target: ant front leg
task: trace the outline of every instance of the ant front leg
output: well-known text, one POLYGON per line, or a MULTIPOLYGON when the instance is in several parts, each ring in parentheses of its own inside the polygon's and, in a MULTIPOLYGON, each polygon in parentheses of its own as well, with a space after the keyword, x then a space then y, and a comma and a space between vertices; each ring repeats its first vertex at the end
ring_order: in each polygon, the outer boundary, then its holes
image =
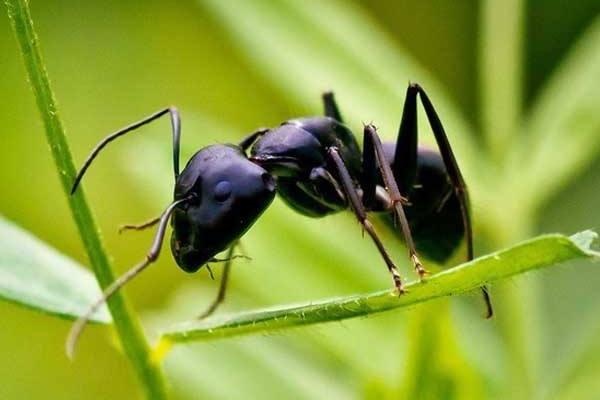
POLYGON ((369 124, 364 126, 363 175, 362 184, 367 205, 374 200, 376 187, 375 180, 377 169, 378 168, 384 182, 386 190, 390 197, 391 205, 400 224, 403 236, 409 252, 410 257, 415 269, 422 279, 428 273, 419 260, 408 222, 402 204, 406 199, 402 197, 391 168, 386 159, 381 141, 374 126, 369 124))
POLYGON ((118 232, 121 233, 127 230, 135 230, 137 231, 144 230, 157 224, 160 220, 160 216, 155 218, 154 218, 139 224, 124 224, 120 226, 118 232))
POLYGON ((234 254, 234 250, 237 244, 233 244, 229 249, 227 253, 226 257, 224 261, 225 262, 222 274, 219 288, 218 293, 216 297, 205 311, 200 314, 197 318, 200 319, 204 319, 213 314, 216 310, 224 301, 228 285, 229 278, 232 262, 235 257, 234 254))
POLYGON ((146 268, 157 260, 159 256, 170 217, 173 212, 178 205, 190 201, 191 198, 185 198, 173 202, 168 206, 162 214, 159 220, 159 226, 156 233, 151 247, 145 259, 119 277, 115 281, 105 288, 100 298, 90 306, 87 310, 73 325, 68 335, 66 346, 66 351, 69 358, 73 357, 75 347, 80 336, 92 315, 113 295, 123 286, 142 272, 146 268))
POLYGON ((404 291, 403 284, 399 273, 396 267, 380 239, 376 233, 372 224, 368 219, 366 209, 361 201, 356 187, 337 148, 332 147, 328 149, 328 155, 334 166, 341 182, 341 185, 352 208, 359 222, 367 232, 373 241, 384 260, 393 279, 396 288, 401 295, 404 291))

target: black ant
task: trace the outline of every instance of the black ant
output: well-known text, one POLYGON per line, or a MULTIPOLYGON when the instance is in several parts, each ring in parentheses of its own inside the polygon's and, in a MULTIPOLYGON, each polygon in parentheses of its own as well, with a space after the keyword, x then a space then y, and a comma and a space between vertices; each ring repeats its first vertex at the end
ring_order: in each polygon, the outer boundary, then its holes
MULTIPOLYGON (((254 223, 271 203, 277 192, 286 203, 298 212, 311 217, 320 217, 350 208, 373 241, 384 260, 399 294, 404 292, 403 283, 395 265, 368 219, 367 212, 380 212, 399 224, 413 266, 421 278, 427 274, 417 255, 417 249, 435 261, 447 260, 465 236, 468 260, 473 259, 473 239, 466 187, 442 124, 426 92, 417 84, 409 84, 396 143, 382 143, 374 125, 365 124, 362 153, 353 133, 345 126, 332 92, 323 93, 324 117, 293 118, 272 129, 258 129, 237 144, 215 144, 202 148, 191 157, 183 171, 179 174, 180 119, 177 110, 171 106, 108 136, 96 146, 77 175, 72 188, 73 193, 93 160, 106 145, 115 139, 165 115, 170 114, 173 134, 174 201, 167 207, 160 217, 139 225, 125 225, 124 229, 143 229, 158 224, 158 228, 149 252, 144 260, 118 278, 74 325, 67 340, 67 351, 71 355, 77 340, 91 315, 116 291, 158 258, 169 221, 172 226, 171 249, 178 266, 186 272, 195 272, 209 262, 226 261, 218 296, 201 318, 211 314, 224 298, 234 247, 240 238, 254 223), (439 149, 439 153, 418 147, 417 120, 417 99, 419 95, 439 149), (223 261, 214 257, 226 249, 230 251, 223 261)), ((482 290, 487 307, 487 318, 493 314, 489 295, 485 286, 482 290)))

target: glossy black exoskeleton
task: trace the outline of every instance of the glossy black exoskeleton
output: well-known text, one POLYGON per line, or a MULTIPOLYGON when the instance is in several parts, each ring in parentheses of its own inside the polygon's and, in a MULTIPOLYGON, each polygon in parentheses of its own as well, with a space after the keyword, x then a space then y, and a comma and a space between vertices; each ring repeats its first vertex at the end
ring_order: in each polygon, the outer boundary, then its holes
MULTIPOLYGON (((113 140, 166 114, 170 114, 173 132, 173 155, 175 182, 174 199, 160 217, 139 225, 125 225, 123 229, 142 229, 158 224, 154 242, 145 260, 128 271, 105 290, 103 295, 73 327, 68 342, 68 352, 72 353, 75 343, 90 315, 118 289, 157 259, 170 219, 172 226, 171 251, 179 267, 187 272, 194 272, 210 261, 226 261, 218 296, 201 318, 211 314, 224 298, 234 247, 242 235, 250 228, 272 201, 276 192, 290 207, 307 216, 318 217, 350 209, 373 241, 385 262, 399 293, 403 293, 403 284, 395 265, 378 236, 368 217, 367 212, 378 212, 391 224, 399 226, 413 265, 421 278, 426 273, 416 253, 421 252, 434 261, 446 261, 465 237, 467 246, 467 259, 473 259, 472 233, 466 186, 438 115, 424 90, 417 83, 408 86, 397 143, 382 143, 374 125, 364 125, 362 153, 353 133, 344 124, 332 93, 325 93, 323 97, 325 116, 291 119, 272 129, 259 129, 237 144, 218 144, 205 147, 192 156, 180 175, 179 170, 180 121, 177 110, 173 107, 162 110, 107 137, 93 150, 75 179, 73 194, 88 167, 103 147, 113 140), (417 146, 417 96, 421 101, 439 149, 439 153, 417 146), (223 260, 215 260, 215 256, 228 248, 228 256, 223 260)), ((493 312, 487 289, 482 287, 490 318, 493 312)))
POLYGON ((241 148, 233 145, 210 145, 194 154, 177 180, 174 194, 175 200, 184 200, 191 196, 191 200, 186 201, 175 208, 172 217, 173 234, 171 240, 171 250, 178 265, 186 272, 195 272, 218 254, 229 247, 246 232, 272 201, 275 195, 275 179, 267 170, 248 160, 241 148))

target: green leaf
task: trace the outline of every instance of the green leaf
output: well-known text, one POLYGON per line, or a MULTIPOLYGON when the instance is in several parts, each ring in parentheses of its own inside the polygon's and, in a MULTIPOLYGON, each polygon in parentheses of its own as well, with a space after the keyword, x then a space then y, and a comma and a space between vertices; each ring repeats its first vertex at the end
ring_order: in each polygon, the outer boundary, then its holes
MULTIPOLYGON (((89 305, 101 295, 98 285, 92 274, 71 259, 65 256, 25 231, 0 216, 0 298, 52 315, 68 319, 75 319, 83 314, 89 305)), ((101 323, 111 323, 111 318, 105 305, 92 317, 93 321, 101 323)))
POLYGON ((493 253, 432 276, 424 282, 414 282, 407 285, 408 293, 399 297, 392 291, 388 290, 367 294, 335 298, 304 305, 281 307, 242 313, 231 316, 218 317, 205 321, 196 321, 185 323, 163 334, 162 341, 169 343, 210 340, 253 333, 260 333, 287 328, 339 320, 368 315, 397 308, 409 306, 444 296, 454 295, 473 290, 483 285, 524 272, 557 264, 569 260, 581 258, 599 258, 600 254, 589 248, 590 241, 597 236, 593 231, 585 231, 572 238, 557 234, 541 236, 521 243, 511 248, 493 253))

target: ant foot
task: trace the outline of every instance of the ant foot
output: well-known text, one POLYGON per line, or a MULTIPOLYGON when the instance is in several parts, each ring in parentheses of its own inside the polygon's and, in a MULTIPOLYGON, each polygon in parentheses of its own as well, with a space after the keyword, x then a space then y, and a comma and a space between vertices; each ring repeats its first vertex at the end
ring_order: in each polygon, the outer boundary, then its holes
POLYGON ((404 285, 397 271, 392 271, 393 279, 395 288, 398 293, 398 297, 399 296, 403 294, 407 292, 404 288, 404 285))
POLYGON ((422 279, 431 273, 425 269, 416 254, 411 254, 411 259, 418 274, 421 280, 422 279))

